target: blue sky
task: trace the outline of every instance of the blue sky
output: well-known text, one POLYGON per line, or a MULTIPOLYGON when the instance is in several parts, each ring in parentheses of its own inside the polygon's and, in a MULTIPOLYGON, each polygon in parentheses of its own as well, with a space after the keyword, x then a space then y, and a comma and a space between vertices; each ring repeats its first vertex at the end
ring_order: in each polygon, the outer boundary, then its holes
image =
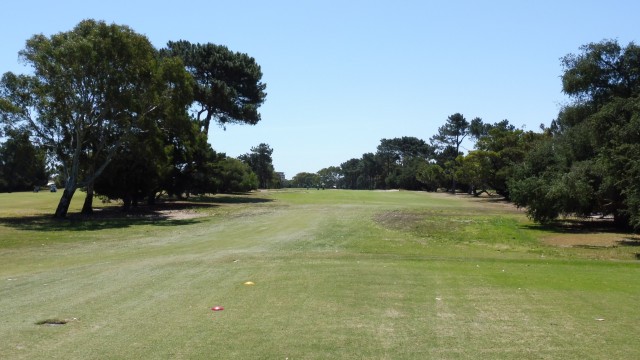
POLYGON ((223 44, 233 50, 248 53, 261 65, 268 94, 265 104, 261 107, 262 121, 255 126, 212 127, 209 138, 214 150, 236 157, 260 143, 268 143, 273 149, 274 166, 289 178, 300 172, 314 172, 375 150, 381 138, 412 136, 428 140, 452 113, 460 112, 469 120, 478 116, 491 123, 506 119, 516 126, 536 131, 541 123, 548 125, 566 100, 561 91, 561 57, 569 53, 577 53, 581 45, 606 39, 618 39, 621 44, 640 41, 638 23, 640 1, 605 1, 405 1, 347 0, 299 1, 162 1, 65 1, 26 0, 4 2, 0 20, 0 74, 9 71, 24 73, 30 71, 19 63, 17 54, 28 38, 37 33, 50 34, 71 30, 81 19, 92 18, 129 26, 148 37, 159 49, 171 40, 223 44))

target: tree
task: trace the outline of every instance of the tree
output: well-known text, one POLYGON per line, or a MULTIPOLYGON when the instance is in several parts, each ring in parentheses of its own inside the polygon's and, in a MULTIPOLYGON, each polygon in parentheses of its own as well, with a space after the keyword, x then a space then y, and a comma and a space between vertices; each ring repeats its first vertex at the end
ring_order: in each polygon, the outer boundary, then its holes
POLYGON ((102 173, 126 139, 140 129, 139 124, 149 118, 153 117, 160 107, 165 90, 180 88, 183 84, 175 83, 168 86, 159 75, 161 67, 155 50, 146 37, 136 33, 128 27, 91 20, 83 20, 73 30, 49 36, 36 35, 27 41, 26 48, 19 53, 22 59, 33 67, 35 75, 15 75, 7 72, 2 79, 0 108, 4 120, 16 126, 22 126, 30 130, 38 142, 52 151, 63 168, 65 177, 65 188, 55 213, 56 217, 65 217, 71 200, 77 188, 92 184, 102 173))
POLYGON ((357 180, 357 188, 362 189, 374 189, 378 186, 382 186, 384 182, 379 180, 381 176, 382 178, 383 173, 382 169, 383 167, 380 160, 380 157, 375 154, 371 153, 366 153, 362 155, 360 162, 360 173, 357 180))
POLYGON ((471 193, 475 196, 479 196, 483 192, 488 193, 489 182, 490 180, 492 168, 491 166, 494 154, 490 152, 476 150, 471 152, 465 156, 461 155, 456 159, 456 170, 455 177, 458 182, 469 186, 469 193, 471 193))
POLYGON ((433 158, 434 152, 434 148, 421 139, 405 136, 400 138, 386 139, 382 139, 377 149, 376 155, 379 165, 379 170, 384 169, 382 174, 385 187, 401 187, 410 189, 414 189, 417 184, 414 177, 415 173, 414 165, 417 159, 424 161, 433 158))
MULTIPOLYGON (((445 124, 438 128, 438 133, 430 138, 431 144, 441 151, 439 153, 447 155, 440 160, 441 164, 454 164, 455 160, 460 154, 460 147, 465 138, 470 134, 470 124, 461 113, 456 113, 450 116, 449 116, 445 124)), ((451 176, 452 186, 451 191, 455 193, 456 187, 456 183, 455 176, 451 176)), ((476 124, 481 120, 475 119, 471 122, 476 124)), ((455 167, 449 170, 453 174, 455 171, 455 167)))
POLYGON ((400 138, 386 139, 381 139, 376 156, 382 161, 379 161, 384 169, 384 183, 385 187, 401 188, 411 190, 416 190, 420 188, 420 182, 416 180, 416 174, 418 165, 433 158, 435 152, 434 148, 423 140, 412 136, 404 136, 400 138))
POLYGON ((336 166, 329 166, 331 167, 324 168, 318 171, 317 174, 320 178, 321 183, 325 184, 325 186, 330 188, 337 187, 339 183, 341 177, 340 172, 340 168, 336 166))
POLYGON ((272 162, 272 157, 273 149, 268 144, 262 143, 257 146, 251 148, 251 152, 240 156, 239 159, 247 163, 258 177, 259 181, 259 187, 265 189, 269 188, 274 174, 274 168, 272 162))
POLYGON ((261 82, 262 74, 260 66, 256 63, 255 59, 243 53, 230 51, 226 46, 211 44, 192 44, 187 41, 182 40, 175 42, 169 42, 166 49, 160 51, 166 56, 179 56, 183 61, 187 70, 195 80, 194 87, 195 119, 199 123, 204 134, 208 134, 211 120, 215 120, 219 124, 223 126, 229 123, 234 123, 255 125, 261 119, 258 109, 265 100, 266 96, 266 85, 261 82))
POLYGON ((302 172, 297 174, 292 178, 291 183, 295 187, 304 188, 315 187, 320 186, 321 180, 322 182, 320 175, 306 172, 302 172))
POLYGON ((436 191, 444 182, 445 178, 445 174, 443 169, 438 165, 434 163, 424 163, 419 166, 416 172, 416 179, 425 187, 427 191, 436 191))
POLYGON ((358 180, 362 175, 363 165, 361 159, 353 158, 341 164, 340 167, 342 176, 341 183, 341 188, 352 189, 358 189, 358 180))
MULTIPOLYGON (((459 155, 459 150, 460 146, 464 140, 470 133, 470 124, 461 113, 455 113, 447 118, 447 122, 438 129, 438 133, 430 138, 431 142, 439 149, 442 150, 446 147, 451 146, 455 149, 455 153, 459 155)), ((473 119, 476 123, 477 120, 473 119)))
MULTIPOLYGON (((146 139, 127 140, 109 163, 101 176, 96 179, 93 185, 93 190, 96 195, 105 196, 110 199, 121 199, 123 203, 123 209, 126 210, 138 204, 140 200, 147 198, 150 203, 155 199, 154 193, 159 187, 161 170, 167 161, 162 145, 153 136, 146 139)), ((91 196, 88 192, 82 211, 83 215, 92 213, 91 196)))
POLYGON ((616 40, 607 40, 597 43, 592 43, 582 46, 580 54, 569 54, 562 58, 562 64, 565 71, 562 77, 563 92, 577 100, 575 105, 587 103, 597 109, 607 104, 614 98, 625 99, 636 98, 640 91, 640 76, 637 71, 640 67, 640 47, 632 42, 624 49, 616 40))
POLYGON ((8 137, 6 141, 0 145, 0 192, 4 192, 21 191, 30 190, 37 186, 44 186, 47 182, 46 160, 45 151, 37 147, 30 141, 30 133, 22 131, 9 130, 7 133, 8 137))
POLYGON ((402 138, 382 139, 378 148, 378 152, 387 154, 401 165, 413 158, 417 157, 425 159, 429 159, 433 156, 434 150, 432 147, 423 140, 415 137, 411 137, 403 136, 402 138))
POLYGON ((215 163, 215 178, 217 179, 218 185, 217 191, 221 193, 233 193, 246 192, 257 189, 259 183, 258 178, 247 164, 235 158, 226 158, 215 163))
POLYGON ((472 163, 476 168, 476 174, 482 173, 482 185, 509 199, 509 193, 507 182, 512 176, 514 167, 522 163, 526 155, 532 148, 535 142, 546 135, 525 130, 517 129, 506 119, 493 124, 478 122, 472 123, 471 134, 477 139, 474 150, 469 152, 465 157, 475 157, 472 163))
POLYGON ((592 43, 579 48, 582 52, 577 55, 570 54, 563 58, 564 73, 562 77, 563 91, 573 99, 572 103, 564 107, 548 131, 550 135, 549 139, 541 143, 527 156, 509 185, 513 200, 517 205, 526 207, 529 215, 536 221, 545 222, 564 214, 587 216, 594 214, 613 215, 616 225, 640 228, 640 216, 636 164, 640 161, 640 68, 640 48, 632 42, 623 48, 616 41, 606 40, 599 43, 592 43))
POLYGON ((405 160, 397 176, 397 187, 407 190, 423 190, 425 187, 418 177, 418 172, 429 162, 425 159, 420 157, 412 157, 405 160))
MULTIPOLYGON (((210 149, 205 137, 198 142, 199 129, 192 123, 186 112, 186 106, 190 103, 191 95, 189 76, 184 70, 181 60, 164 58, 161 62, 161 70, 159 75, 171 90, 165 91, 159 101, 159 106, 152 116, 147 116, 138 123, 136 129, 125 139, 100 177, 96 179, 93 188, 96 194, 106 196, 111 199, 122 199, 125 210, 146 197, 148 204, 154 204, 158 193, 165 192, 174 194, 175 184, 182 183, 185 187, 178 192, 180 196, 193 181, 193 177, 188 179, 194 166, 187 162, 194 158, 196 151, 205 152, 210 149), (205 149, 198 149, 198 145, 203 146, 205 149)), ((82 211, 84 215, 92 212, 92 190, 89 183, 86 188, 87 194, 82 211)))

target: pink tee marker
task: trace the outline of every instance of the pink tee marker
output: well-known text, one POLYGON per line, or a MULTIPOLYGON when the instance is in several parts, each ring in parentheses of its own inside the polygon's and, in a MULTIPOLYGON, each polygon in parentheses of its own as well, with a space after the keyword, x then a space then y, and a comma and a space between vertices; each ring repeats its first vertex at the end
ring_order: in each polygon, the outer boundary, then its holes
POLYGON ((215 306, 211 308, 211 310, 216 311, 221 311, 225 309, 221 306, 215 306))

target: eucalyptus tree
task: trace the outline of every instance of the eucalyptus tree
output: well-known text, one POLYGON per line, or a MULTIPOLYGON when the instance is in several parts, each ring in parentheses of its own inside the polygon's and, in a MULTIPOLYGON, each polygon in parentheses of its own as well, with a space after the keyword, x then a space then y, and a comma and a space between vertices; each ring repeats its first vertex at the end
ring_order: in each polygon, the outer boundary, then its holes
POLYGON ((84 20, 71 30, 48 36, 36 35, 27 40, 25 49, 20 52, 20 57, 33 68, 33 75, 16 75, 10 72, 3 75, 0 85, 0 108, 3 120, 15 127, 23 127, 31 131, 35 141, 49 149, 63 169, 65 181, 64 191, 55 213, 55 217, 65 217, 75 191, 80 187, 91 185, 102 173, 123 143, 135 133, 141 130, 140 123, 154 119, 166 98, 166 93, 183 87, 188 78, 172 70, 164 71, 162 62, 158 60, 157 52, 146 37, 135 32, 130 27, 91 20, 84 20), (167 74, 178 74, 169 82, 163 77, 167 74))

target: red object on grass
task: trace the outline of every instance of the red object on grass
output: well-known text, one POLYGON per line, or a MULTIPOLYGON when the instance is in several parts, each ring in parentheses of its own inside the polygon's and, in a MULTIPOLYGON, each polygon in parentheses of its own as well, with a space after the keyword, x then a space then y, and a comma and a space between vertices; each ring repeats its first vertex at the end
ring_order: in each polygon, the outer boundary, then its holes
POLYGON ((220 311, 225 309, 221 306, 214 306, 216 307, 212 307, 211 310, 216 311, 220 311))

